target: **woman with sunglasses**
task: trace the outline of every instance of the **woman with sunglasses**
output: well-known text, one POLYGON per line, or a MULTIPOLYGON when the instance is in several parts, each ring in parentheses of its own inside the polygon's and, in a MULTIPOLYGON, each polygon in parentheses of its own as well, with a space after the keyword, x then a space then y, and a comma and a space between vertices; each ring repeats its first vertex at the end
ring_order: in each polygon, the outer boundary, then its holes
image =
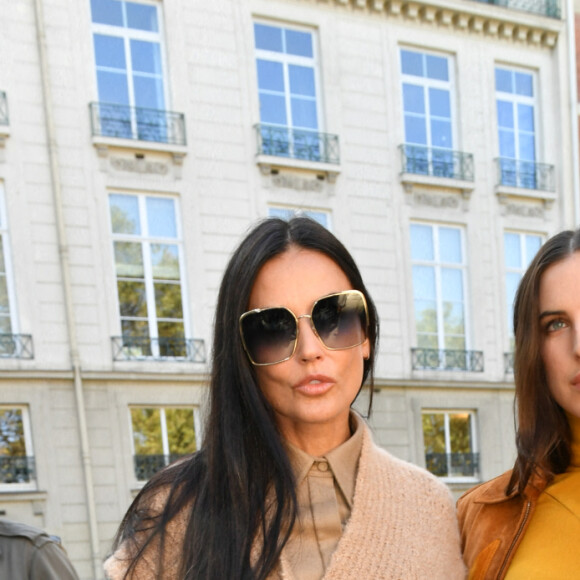
POLYGON ((532 261, 519 285, 514 306, 515 351, 514 356, 515 397, 517 414, 517 457, 513 469, 496 478, 469 491, 458 501, 458 507, 465 561, 469 568, 469 578, 498 580, 569 579, 580 577, 580 436, 580 230, 560 232, 545 243, 532 261))
POLYGON ((372 398, 372 381, 378 329, 377 314, 353 259, 341 243, 323 227, 308 218, 295 218, 288 222, 271 218, 258 224, 235 251, 226 269, 219 294, 215 321, 209 415, 201 451, 157 474, 143 489, 127 512, 118 534, 113 555, 104 565, 110 579, 260 580, 282 578, 290 580, 410 578, 450 580, 464 578, 457 526, 450 494, 441 482, 423 470, 392 457, 373 443, 368 427, 350 407, 367 378, 372 398))

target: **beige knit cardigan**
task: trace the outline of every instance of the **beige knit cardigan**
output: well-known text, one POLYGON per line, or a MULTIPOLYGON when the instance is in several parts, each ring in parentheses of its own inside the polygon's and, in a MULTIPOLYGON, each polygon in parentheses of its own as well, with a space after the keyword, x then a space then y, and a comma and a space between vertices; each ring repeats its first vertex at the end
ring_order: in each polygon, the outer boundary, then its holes
MULTIPOLYGON (((323 580, 369 580, 376 579, 405 580, 464 580, 466 573, 460 550, 460 543, 454 504, 450 492, 442 482, 424 470, 394 457, 373 443, 369 429, 364 425, 363 442, 351 515, 323 580)), ((179 580, 177 573, 180 543, 185 527, 185 519, 178 516, 170 525, 167 550, 163 580, 179 580)), ((105 562, 106 576, 112 580, 122 580, 127 567, 127 560, 122 547, 105 562)), ((140 563, 131 578, 137 580, 158 580, 153 557, 140 563)), ((293 575, 283 553, 278 568, 269 576, 273 580, 301 580, 293 575)))

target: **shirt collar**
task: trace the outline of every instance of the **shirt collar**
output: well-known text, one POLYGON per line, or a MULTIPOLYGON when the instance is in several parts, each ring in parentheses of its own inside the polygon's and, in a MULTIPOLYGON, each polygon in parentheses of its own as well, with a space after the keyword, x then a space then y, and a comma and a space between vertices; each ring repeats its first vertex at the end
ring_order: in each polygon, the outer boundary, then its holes
POLYGON ((285 444, 296 479, 296 484, 299 485, 306 477, 315 461, 326 460, 329 464, 335 479, 348 504, 352 508, 356 479, 358 463, 362 448, 363 436, 364 431, 361 418, 355 413, 351 412, 349 418, 352 434, 350 438, 339 446, 326 454, 321 458, 311 456, 285 440, 285 444))

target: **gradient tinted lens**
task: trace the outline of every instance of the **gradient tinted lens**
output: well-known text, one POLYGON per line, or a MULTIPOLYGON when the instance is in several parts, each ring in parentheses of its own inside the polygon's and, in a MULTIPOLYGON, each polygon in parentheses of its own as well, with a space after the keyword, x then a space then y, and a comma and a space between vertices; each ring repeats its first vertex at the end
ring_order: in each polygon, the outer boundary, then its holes
POLYGON ((296 338, 296 321, 291 312, 284 308, 272 308, 257 312, 250 312, 241 319, 242 334, 246 349, 253 362, 260 364, 270 364, 284 360, 291 356, 293 352, 296 338))
POLYGON ((356 292, 346 292, 321 299, 315 304, 312 313, 312 321, 317 332, 324 345, 331 349, 346 349, 361 344, 366 339, 367 317, 363 295, 356 292))

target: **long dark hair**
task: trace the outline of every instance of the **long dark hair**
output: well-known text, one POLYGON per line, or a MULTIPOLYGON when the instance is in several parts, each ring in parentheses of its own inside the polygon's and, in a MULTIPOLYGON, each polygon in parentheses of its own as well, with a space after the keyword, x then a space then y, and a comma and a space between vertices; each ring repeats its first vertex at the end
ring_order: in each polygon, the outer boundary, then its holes
POLYGON ((124 546, 132 560, 127 579, 148 548, 156 552, 158 576, 162 578, 166 545, 166 524, 178 514, 188 513, 185 536, 176 553, 181 557, 179 578, 201 580, 227 579, 232 580, 264 580, 275 567, 295 521, 297 510, 293 473, 274 420, 272 409, 259 389, 253 369, 244 351, 238 329, 239 316, 246 310, 255 278, 263 265, 292 246, 318 251, 331 258, 347 276, 353 288, 362 291, 368 302, 370 357, 365 360, 361 388, 365 380, 369 384, 372 402, 374 362, 378 337, 378 321, 376 309, 353 259, 341 242, 326 229, 311 219, 297 216, 288 222, 278 219, 265 219, 252 229, 233 254, 225 271, 219 292, 215 318, 209 412, 202 449, 187 460, 163 470, 149 481, 131 505, 118 531, 114 547, 124 546), (165 490, 167 498, 160 513, 152 513, 148 508, 157 494, 165 490))
POLYGON ((542 333, 539 318, 539 291, 542 274, 552 265, 563 260, 580 249, 580 230, 561 232, 549 239, 538 251, 519 284, 514 305, 514 323, 515 343, 514 364, 515 398, 517 423, 516 434, 517 457, 507 491, 523 492, 531 477, 537 473, 549 481, 557 474, 566 471, 570 462, 570 448, 571 436, 569 424, 563 410, 553 397, 549 389, 541 355, 542 333))

